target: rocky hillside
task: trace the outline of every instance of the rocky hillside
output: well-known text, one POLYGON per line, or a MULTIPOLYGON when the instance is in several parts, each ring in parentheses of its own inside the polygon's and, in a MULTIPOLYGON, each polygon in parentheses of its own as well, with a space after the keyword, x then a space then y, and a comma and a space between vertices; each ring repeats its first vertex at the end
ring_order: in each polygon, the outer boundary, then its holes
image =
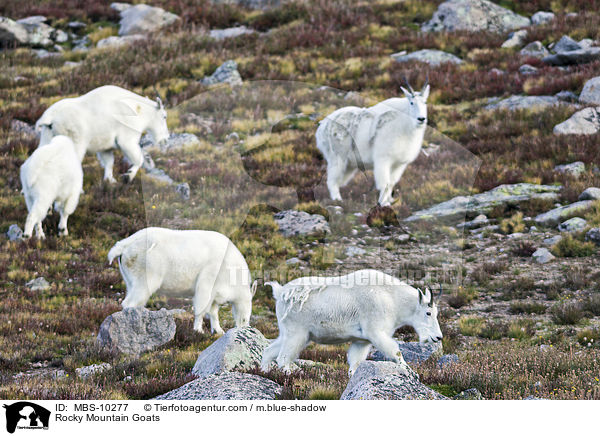
MULTIPOLYGON (((0 7, 0 234, 0 315, 0 398, 240 398, 252 391, 267 398, 439 398, 444 397, 600 399, 600 301, 598 255, 600 240, 600 29, 600 3, 578 0, 503 1, 499 4, 483 0, 267 1, 156 0, 134 5, 108 2, 7 0, 0 7), (307 274, 338 274, 361 268, 378 268, 417 285, 443 286, 439 320, 444 333, 443 350, 416 350, 419 358, 407 359, 415 345, 404 345, 403 353, 411 368, 397 368, 386 362, 369 361, 349 380, 344 346, 309 346, 291 375, 274 369, 265 373, 252 366, 219 368, 230 338, 194 333, 191 300, 154 295, 142 316, 118 311, 126 290, 117 268, 106 264, 107 251, 117 241, 148 225, 219 230, 229 236, 244 254, 255 278, 289 280, 307 274), (27 210, 20 190, 19 167, 39 144, 33 125, 50 104, 106 84, 118 85, 148 97, 159 93, 167 105, 170 140, 159 148, 144 138, 145 167, 132 184, 102 184, 102 169, 93 155, 84 158, 84 193, 69 223, 69 237, 58 238, 56 213, 44 222, 45 241, 20 239, 27 210), (326 165, 315 145, 316 124, 335 109, 349 105, 366 106, 400 94, 406 80, 417 90, 428 80, 431 87, 428 109, 429 125, 422 154, 408 168, 396 190, 393 208, 377 208, 371 172, 359 173, 342 191, 345 202, 329 202, 324 179, 326 165), (160 326, 142 338, 115 328, 136 318, 144 326, 160 326)), ((270 288, 260 285, 254 301, 251 333, 240 334, 254 352, 278 334, 270 288)), ((396 335, 399 341, 417 341, 411 328, 401 328, 396 335)), ((229 307, 219 313, 225 330, 234 327, 229 307)), ((118 156, 114 171, 125 172, 129 165, 118 156)))

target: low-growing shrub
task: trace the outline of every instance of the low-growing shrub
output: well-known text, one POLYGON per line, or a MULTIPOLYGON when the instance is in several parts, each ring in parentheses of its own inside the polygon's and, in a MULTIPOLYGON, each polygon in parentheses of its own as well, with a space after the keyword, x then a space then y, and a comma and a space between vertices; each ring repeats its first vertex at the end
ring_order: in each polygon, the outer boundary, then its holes
POLYGON ((530 296, 536 288, 535 281, 532 277, 526 277, 518 277, 517 279, 506 284, 503 295, 500 298, 504 300, 520 299, 525 298, 530 296))
POLYGON ((580 322, 584 318, 584 314, 580 303, 575 301, 569 301, 568 300, 559 302, 552 306, 551 311, 553 318, 554 322, 558 324, 570 325, 574 325, 580 322))
POLYGON ((532 337, 535 333, 535 327, 534 329, 535 321, 528 319, 521 319, 512 321, 508 327, 508 331, 507 333, 508 337, 520 340, 528 339, 532 337))
POLYGON ((479 295, 476 289, 471 287, 466 288, 459 286, 457 290, 446 299, 450 307, 457 309, 462 307, 470 303, 474 299, 479 295))
POLYGON ((509 310, 510 314, 541 314, 545 313, 547 309, 545 305, 541 303, 533 302, 518 301, 511 303, 509 310))
POLYGON ((505 234, 510 234, 514 233, 523 232, 526 228, 525 224, 523 220, 523 212, 518 212, 508 218, 501 220, 500 225, 500 230, 505 234))
POLYGON ((577 337, 578 343, 583 346, 587 346, 590 347, 596 345, 597 347, 600 342, 600 329, 596 328, 585 329, 578 332, 577 337))
POLYGON ((587 312, 588 312, 594 316, 600 316, 600 294, 594 294, 589 297, 582 302, 582 309, 587 312))
POLYGON ((458 324, 460 333, 466 336, 478 336, 482 331, 485 326, 485 321, 483 318, 475 316, 471 316, 467 317, 463 317, 459 320, 458 324))
POLYGON ((512 253, 518 256, 523 257, 531 257, 532 254, 536 251, 536 247, 530 242, 526 241, 520 241, 517 245, 512 248, 512 253))
POLYGON ((551 253, 558 257, 584 257, 592 255, 595 251, 595 244, 591 242, 583 242, 576 239, 569 235, 564 235, 559 242, 552 246, 551 253))
POLYGON ((508 326, 505 322, 499 321, 488 321, 482 329, 479 335, 484 338, 492 340, 498 340, 504 338, 508 333, 508 326))

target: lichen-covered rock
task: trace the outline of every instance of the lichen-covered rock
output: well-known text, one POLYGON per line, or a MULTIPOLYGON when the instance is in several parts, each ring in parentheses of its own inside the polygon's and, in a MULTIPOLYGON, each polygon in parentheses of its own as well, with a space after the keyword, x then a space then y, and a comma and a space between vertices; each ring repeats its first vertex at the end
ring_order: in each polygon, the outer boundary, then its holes
POLYGON ((184 201, 188 201, 190 198, 190 188, 189 183, 185 182, 177 185, 175 188, 176 191, 184 201))
POLYGON ((447 398, 431 389, 420 382, 418 376, 408 365, 391 362, 364 361, 360 364, 350 380, 342 395, 340 400, 391 400, 414 399, 425 399, 438 400, 447 398))
POLYGON ((531 17, 531 21, 533 25, 541 25, 546 24, 554 20, 555 18, 555 14, 551 12, 542 11, 538 11, 531 17))
POLYGON ((125 46, 138 41, 145 40, 145 36, 138 34, 132 34, 134 35, 118 36, 112 36, 99 40, 96 45, 97 48, 111 48, 125 46))
POLYGON ((574 233, 582 231, 587 227, 587 222, 585 219, 578 217, 574 217, 565 221, 558 226, 558 230, 561 232, 574 233))
POLYGON ((189 133, 170 133, 166 142, 159 145, 155 144, 149 135, 144 135, 140 141, 140 146, 144 148, 159 148, 161 152, 167 152, 183 148, 196 146, 200 144, 200 140, 195 134, 189 133))
POLYGON ((591 187, 587 188, 582 192, 578 198, 578 200, 600 200, 600 188, 594 187, 591 187))
POLYGON ((210 30, 209 35, 212 38, 218 40, 223 40, 229 38, 234 38, 239 36, 251 34, 255 33, 255 30, 244 26, 239 26, 235 27, 222 29, 216 29, 210 30))
POLYGON ((10 124, 11 130, 26 136, 33 138, 39 136, 35 130, 34 126, 20 120, 12 119, 10 124))
POLYGON ((23 45, 28 44, 29 40, 29 35, 27 30, 25 26, 9 18, 5 17, 0 17, 0 46, 19 45, 23 45))
POLYGON ((585 166, 584 162, 578 161, 568 164, 564 164, 555 166, 554 171, 564 174, 568 174, 574 177, 578 177, 585 172, 585 166))
POLYGON ((151 350, 172 340, 175 336, 176 326, 173 316, 164 308, 158 311, 153 311, 143 308, 126 308, 110 315, 101 324, 97 339, 99 345, 115 349, 123 353, 135 355, 151 350))
POLYGON ((392 54, 391 57, 397 62, 404 63, 402 62, 416 61, 426 63, 430 65, 437 66, 446 63, 460 64, 463 63, 462 59, 450 53, 438 50, 430 49, 425 49, 407 54, 392 54))
POLYGON ((600 130, 600 108, 595 108, 589 107, 575 113, 567 120, 555 126, 552 132, 556 135, 572 134, 577 135, 592 135, 598 133, 600 130))
POLYGON ((542 59, 543 62, 549 65, 556 66, 561 66, 583 64, 593 62, 600 59, 600 47, 591 47, 587 48, 584 48, 577 50, 562 52, 547 56, 542 59))
POLYGON ((556 53, 571 52, 569 51, 579 50, 582 48, 579 43, 574 40, 565 34, 552 48, 552 51, 556 53))
POLYGON ((538 68, 528 64, 524 64, 519 67, 519 73, 525 75, 530 75, 535 74, 538 72, 538 68))
POLYGON ((480 31, 487 31, 499 33, 503 33, 530 25, 530 20, 496 4, 486 0, 450 0, 441 4, 433 15, 432 19, 422 25, 421 29, 426 32, 429 31, 447 31, 464 30, 473 32, 480 31))
POLYGON ((527 36, 527 30, 524 29, 513 32, 507 40, 502 44, 501 48, 512 48, 519 47, 523 46, 527 36))
POLYGON ((596 227, 595 228, 591 228, 586 234, 585 239, 586 241, 590 241, 599 246, 600 246, 600 228, 596 227))
POLYGON ((10 225, 8 230, 6 234, 9 240, 9 241, 13 241, 20 240, 23 238, 23 232, 21 228, 16 224, 11 224, 13 225, 10 225))
POLYGON ((525 96, 515 95, 495 103, 486 106, 486 110, 500 110, 504 109, 512 111, 517 110, 538 110, 557 105, 560 103, 557 97, 553 96, 525 96))
POLYGON ((50 283, 43 277, 38 277, 26 283, 26 287, 33 291, 41 291, 48 290, 50 287, 50 283))
POLYGON ((252 369, 258 367, 262 359, 262 355, 265 348, 269 345, 269 341, 256 329, 252 327, 232 328, 220 338, 204 350, 200 354, 192 370, 192 374, 202 377, 227 372, 252 369))
POLYGON ((489 191, 471 196, 460 196, 417 212, 413 213, 406 221, 429 220, 435 219, 456 220, 463 219, 467 213, 486 213, 490 211, 494 208, 501 205, 513 205, 525 201, 533 199, 547 199, 556 200, 561 187, 550 185, 540 185, 525 183, 518 183, 520 184, 501 185, 489 191))
MULTIPOLYGON (((398 342, 398 346, 405 361, 409 363, 419 363, 429 359, 432 355, 441 353, 442 347, 441 342, 434 343, 426 342, 428 343, 414 342, 398 342)), ((388 359, 378 350, 376 350, 369 355, 369 359, 376 361, 384 361, 388 359)))
POLYGON ((274 215, 274 218, 279 227, 280 232, 286 237, 302 235, 313 235, 326 233, 330 233, 329 225, 322 215, 312 214, 303 211, 289 210, 279 212, 274 215))
POLYGON ((590 200, 583 200, 585 201, 580 201, 567 205, 558 207, 535 217, 536 224, 546 226, 555 226, 564 220, 575 215, 581 215, 588 211, 593 205, 594 201, 590 200))
POLYGON ((273 381, 257 375, 235 372, 224 373, 212 375, 192 381, 174 390, 158 396, 154 399, 159 400, 273 400, 278 398, 282 392, 282 387, 273 381))
POLYGON ((588 80, 584 85, 583 89, 579 97, 579 100, 584 103, 594 104, 600 106, 600 76, 598 76, 588 80))
POLYGON ((42 16, 33 16, 17 20, 17 23, 21 24, 26 30, 28 34, 27 40, 27 44, 31 46, 42 47, 50 47, 55 44, 56 30, 45 23, 46 18, 42 16))
POLYGON ((482 394, 475 388, 471 388, 461 392, 453 397, 451 398, 454 400, 484 400, 484 398, 482 394))
POLYGON ((532 257, 536 262, 540 264, 544 264, 549 262, 555 258, 549 250, 545 248, 538 248, 532 255, 532 257))
POLYGON ((99 364, 94 364, 74 369, 77 376, 82 379, 86 379, 100 373, 110 370, 113 366, 108 363, 104 362, 99 364))
POLYGON ((226 83, 232 86, 237 86, 242 84, 242 79, 237 68, 237 63, 233 60, 228 60, 218 67, 212 75, 201 79, 201 83, 205 86, 209 86, 226 83))
POLYGON ((155 7, 144 4, 130 5, 119 3, 114 3, 110 6, 114 9, 119 11, 121 18, 119 23, 120 27, 118 32, 119 36, 123 36, 137 34, 147 34, 158 30, 173 23, 179 19, 177 15, 166 11, 159 7, 155 7))

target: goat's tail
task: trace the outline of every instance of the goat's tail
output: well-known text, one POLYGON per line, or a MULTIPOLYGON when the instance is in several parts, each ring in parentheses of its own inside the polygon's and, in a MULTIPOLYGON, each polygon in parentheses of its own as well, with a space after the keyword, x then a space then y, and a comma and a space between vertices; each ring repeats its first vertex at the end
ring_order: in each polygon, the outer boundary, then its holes
POLYGON ((259 280, 257 278, 252 284, 251 289, 251 294, 253 298, 256 293, 259 280))
POLYGON ((270 282, 265 282, 264 285, 270 285, 273 291, 273 296, 276 300, 280 299, 284 290, 284 287, 276 281, 268 281, 270 282))
POLYGON ((124 250, 127 246, 127 239, 124 239, 124 240, 117 242, 110 250, 108 254, 108 261, 109 265, 112 264, 113 260, 116 258, 121 256, 124 250))
POLYGON ((48 113, 50 111, 46 111, 42 116, 35 124, 35 130, 40 136, 40 145, 44 145, 50 142, 53 136, 52 129, 53 119, 52 115, 48 113))

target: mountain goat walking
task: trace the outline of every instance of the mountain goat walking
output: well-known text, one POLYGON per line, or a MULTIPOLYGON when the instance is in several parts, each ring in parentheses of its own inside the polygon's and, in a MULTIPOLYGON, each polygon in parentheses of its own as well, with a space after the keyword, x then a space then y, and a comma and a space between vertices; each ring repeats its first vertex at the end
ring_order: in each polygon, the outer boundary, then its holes
POLYGON ((35 227, 37 238, 45 238, 42 227, 42 223, 53 203, 56 210, 60 212, 59 235, 68 235, 67 223, 68 217, 76 210, 83 185, 83 175, 81 164, 72 140, 65 136, 55 136, 46 146, 36 149, 20 168, 20 177, 22 185, 22 191, 29 212, 25 223, 24 236, 30 238, 35 227))
POLYGON ((278 366, 286 370, 310 341, 323 344, 351 343, 347 356, 351 374, 365 360, 372 344, 387 357, 398 363, 404 362, 396 341, 392 337, 396 329, 405 325, 413 326, 422 342, 428 341, 437 342, 443 338, 437 318, 437 309, 432 292, 427 289, 423 292, 391 276, 375 270, 360 270, 344 276, 332 277, 301 277, 282 286, 276 282, 266 282, 272 285, 280 336, 265 349, 261 365, 265 372, 275 358, 278 366))
POLYGON ((211 322, 211 330, 219 335, 224 333, 219 323, 218 310, 220 305, 231 303, 236 326, 248 326, 251 312, 252 298, 256 289, 255 284, 250 286, 251 277, 247 263, 241 253, 227 237, 217 232, 196 230, 174 230, 163 228, 151 227, 139 231, 131 236, 116 243, 109 251, 108 258, 109 264, 118 256, 120 271, 127 288, 127 295, 122 304, 123 308, 134 307, 143 307, 151 296, 158 290, 170 295, 183 296, 192 295, 195 316, 194 329, 201 333, 204 314, 208 314, 211 322))
POLYGON ((149 132, 157 144, 166 141, 169 135, 166 119, 167 115, 160 98, 154 101, 119 87, 107 85, 97 88, 80 97, 63 99, 50 106, 36 123, 36 130, 41 132, 40 146, 46 145, 55 135, 64 135, 70 137, 75 144, 81 162, 86 152, 95 153, 104 169, 104 180, 114 184, 113 169, 114 160, 113 149, 119 148, 132 165, 125 176, 128 181, 132 181, 143 162, 143 155, 139 144, 141 136, 145 131, 149 132))
POLYGON ((341 200, 340 188, 348 183, 359 169, 372 168, 374 173, 375 185, 379 192, 378 204, 388 207, 392 201, 392 191, 408 165, 418 157, 427 125, 427 109, 426 102, 431 88, 426 84, 420 92, 415 92, 408 84, 409 90, 402 88, 406 98, 391 98, 368 108, 361 108, 353 106, 340 108, 321 121, 316 133, 317 148, 321 151, 327 162, 327 185, 332 200, 341 200))

